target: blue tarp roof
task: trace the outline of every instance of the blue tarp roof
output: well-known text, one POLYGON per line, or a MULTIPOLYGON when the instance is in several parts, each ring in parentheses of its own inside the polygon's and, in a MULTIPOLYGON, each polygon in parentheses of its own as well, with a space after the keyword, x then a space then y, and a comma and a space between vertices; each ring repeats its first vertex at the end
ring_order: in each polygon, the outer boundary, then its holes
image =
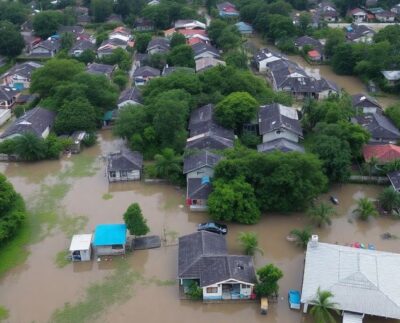
POLYGON ((238 28, 239 31, 247 31, 252 32, 253 30, 252 26, 244 22, 239 22, 234 25, 238 28))
POLYGON ((121 244, 125 244, 126 240, 126 231, 127 229, 125 224, 101 224, 96 227, 95 231, 94 240, 94 246, 105 246, 121 244))

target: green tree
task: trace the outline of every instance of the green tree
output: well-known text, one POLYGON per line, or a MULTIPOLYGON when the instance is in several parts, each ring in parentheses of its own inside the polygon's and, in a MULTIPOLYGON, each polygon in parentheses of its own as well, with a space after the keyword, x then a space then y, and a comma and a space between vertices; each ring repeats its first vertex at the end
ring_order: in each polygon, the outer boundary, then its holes
POLYGON ((30 89, 31 93, 39 93, 42 98, 49 96, 53 89, 59 85, 68 81, 70 81, 78 74, 84 71, 84 65, 74 60, 66 59, 51 59, 46 63, 44 67, 36 70, 32 74, 32 79, 30 89))
POLYGON ((211 40, 215 43, 217 43, 218 38, 221 36, 223 30, 227 27, 228 27, 228 23, 227 22, 220 19, 213 19, 207 29, 207 32, 211 40))
POLYGON ((139 236, 146 235, 150 230, 147 224, 147 220, 143 217, 141 209, 138 203, 134 203, 132 204, 131 204, 123 215, 124 221, 131 235, 139 236))
POLYGON ((235 49, 239 46, 241 39, 241 37, 238 31, 235 26, 229 26, 224 28, 218 38, 217 38, 215 42, 218 48, 222 49, 224 51, 235 49))
POLYGON ((218 122, 225 127, 233 129, 241 134, 242 128, 244 123, 249 122, 256 117, 259 106, 258 102, 247 92, 233 92, 226 97, 219 103, 215 106, 215 117, 218 122))
POLYGON ((366 221, 370 217, 376 217, 379 215, 375 207, 374 203, 367 198, 366 197, 364 198, 360 198, 357 202, 357 208, 352 212, 355 214, 362 220, 366 221))
POLYGON ((225 60, 227 65, 230 66, 240 69, 242 69, 246 70, 248 67, 248 59, 246 53, 241 51, 234 50, 229 52, 225 55, 225 60))
POLYGON ((24 40, 20 33, 13 24, 7 21, 0 21, 0 54, 7 57, 14 57, 19 55, 22 51, 25 46, 24 40))
POLYGON ((0 5, 0 20, 8 21, 15 25, 20 25, 26 21, 29 12, 25 6, 22 3, 18 2, 1 2, 0 5))
POLYGON ((310 25, 312 21, 311 19, 311 15, 307 12, 304 12, 300 14, 299 19, 299 28, 302 34, 306 34, 307 30, 308 30, 310 25))
POLYGON ((151 34, 147 33, 140 33, 136 35, 135 43, 135 47, 138 52, 141 53, 145 53, 149 42, 150 42, 152 37, 151 34))
POLYGON ((226 182, 225 181, 217 180, 213 182, 213 190, 208 199, 208 207, 211 217, 215 220, 232 221, 245 224, 253 224, 258 222, 260 218, 260 212, 256 198, 252 186, 246 182, 243 177, 239 177, 226 182))
POLYGON ((311 221, 317 225, 319 227, 323 226, 325 224, 330 225, 331 223, 331 217, 336 214, 336 213, 332 206, 329 205, 325 203, 321 203, 316 206, 312 206, 308 211, 307 214, 311 221))
POLYGON ((133 105, 129 105, 120 110, 115 124, 113 128, 113 132, 116 136, 120 136, 124 139, 129 139, 136 133, 142 133, 147 125, 146 120, 146 113, 144 109, 138 108, 133 105))
POLYGON ((63 20, 63 16, 61 12, 48 10, 47 11, 43 11, 35 15, 33 19, 33 27, 35 34, 43 39, 45 39, 52 35, 56 33, 63 20))
POLYGON ((238 239, 246 255, 250 255, 252 256, 256 253, 254 252, 259 252, 263 255, 263 251, 258 246, 258 238, 255 232, 240 232, 239 235, 238 239))
POLYGON ((173 48, 181 45, 185 45, 186 43, 186 39, 184 35, 176 32, 172 35, 170 43, 170 46, 173 50, 173 48))
POLYGON ((396 104, 396 105, 391 106, 385 110, 385 113, 391 120, 395 125, 398 128, 400 128, 400 104, 396 104))
POLYGON ((196 281, 192 281, 190 285, 186 294, 193 300, 198 300, 202 299, 203 295, 203 291, 196 281))
POLYGON ((73 33, 67 32, 68 33, 63 33, 61 36, 61 49, 66 50, 68 51, 73 45, 75 41, 75 37, 73 33))
POLYGON ((342 182, 348 179, 350 175, 351 157, 351 153, 349 145, 346 141, 342 141, 338 138, 333 136, 323 135, 318 135, 315 139, 312 145, 311 151, 317 155, 323 163, 323 166, 325 173, 332 182, 342 182))
POLYGON ((347 43, 345 43, 337 46, 334 53, 331 61, 332 67, 335 72, 336 73, 340 75, 352 75, 353 73, 353 69, 356 64, 355 57, 354 59, 352 45, 347 43))
POLYGON ((257 274, 259 278, 259 282, 256 284, 254 289, 257 296, 262 297, 266 297, 274 295, 278 295, 279 289, 278 281, 283 277, 283 272, 277 267, 272 264, 269 264, 257 270, 257 274))
POLYGON ((101 45, 103 41, 107 40, 109 36, 107 31, 102 30, 101 32, 97 33, 96 38, 96 45, 97 47, 101 45))
POLYGON ((326 35, 326 39, 325 52, 328 57, 332 57, 335 53, 337 47, 345 42, 345 34, 343 30, 339 29, 328 29, 328 35, 326 35))
POLYGON ((311 238, 311 231, 309 228, 306 228, 302 229, 295 229, 291 230, 290 234, 294 236, 296 239, 296 244, 301 247, 305 249, 306 248, 308 243, 311 238))
POLYGON ((162 150, 161 154, 156 154, 154 157, 155 161, 155 165, 157 176, 162 177, 160 178, 165 178, 175 183, 179 178, 182 172, 182 158, 176 155, 173 149, 169 148, 166 148, 162 150))
POLYGON ((163 53, 156 53, 151 55, 150 54, 148 65, 155 68, 159 70, 162 70, 167 63, 167 55, 163 53))
POLYGON ((97 123, 96 114, 94 108, 86 98, 81 98, 79 97, 71 101, 65 102, 61 109, 56 118, 54 127, 55 131, 59 134, 69 134, 75 131, 80 130, 84 130, 90 132, 95 130, 97 123))
POLYGON ((23 160, 30 161, 43 160, 46 156, 46 147, 45 143, 43 139, 37 137, 35 134, 29 132, 15 138, 15 153, 23 160))
POLYGON ((378 201, 385 211, 390 212, 399 208, 400 208, 400 193, 396 191, 393 187, 386 187, 379 195, 378 201))
POLYGON ((330 300, 334 295, 330 291, 322 290, 318 287, 316 298, 311 301, 309 305, 312 305, 310 312, 314 319, 316 323, 335 323, 336 321, 332 315, 330 311, 333 310, 336 314, 340 314, 336 308, 337 304, 330 300))
POLYGON ((109 17, 112 12, 113 6, 113 1, 111 0, 92 0, 91 3, 91 7, 92 13, 94 17, 95 22, 103 22, 109 17))
POLYGON ((75 58, 77 60, 80 62, 84 63, 86 65, 93 62, 96 58, 96 54, 93 50, 89 49, 87 49, 83 51, 82 54, 75 58))
POLYGON ((177 66, 193 68, 195 67, 194 55, 193 50, 190 46, 186 45, 179 45, 175 47, 174 47, 168 55, 167 60, 168 64, 172 65, 173 66, 177 66))
POLYGON ((295 35, 296 33, 296 29, 294 25, 293 26, 292 18, 284 16, 277 14, 273 14, 268 16, 269 21, 268 32, 268 37, 274 40, 291 37, 295 35))

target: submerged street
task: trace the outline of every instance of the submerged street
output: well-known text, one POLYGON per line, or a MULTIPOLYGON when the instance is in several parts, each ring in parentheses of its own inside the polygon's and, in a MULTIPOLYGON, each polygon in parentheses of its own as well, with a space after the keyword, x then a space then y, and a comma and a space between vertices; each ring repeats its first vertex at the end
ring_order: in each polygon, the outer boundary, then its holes
MULTIPOLYGON (((290 289, 301 289, 304 259, 304 251, 285 238, 293 228, 302 228, 309 224, 304 214, 265 214, 256 226, 229 225, 228 241, 229 253, 242 254, 236 239, 240 231, 252 231, 257 233, 264 254, 255 254, 256 269, 270 262, 283 269, 284 276, 280 282, 280 294, 278 303, 270 304, 270 310, 267 316, 259 315, 259 302, 227 304, 205 304, 198 302, 179 300, 177 280, 177 237, 195 231, 197 224, 208 219, 207 214, 189 212, 184 205, 185 200, 184 191, 172 186, 161 184, 131 183, 109 184, 104 172, 105 166, 103 156, 112 151, 118 150, 122 142, 112 137, 111 132, 101 131, 96 146, 84 150, 81 154, 60 160, 32 163, 1 163, 0 169, 23 196, 31 213, 31 244, 26 262, 13 270, 0 280, 0 303, 10 310, 9 322, 27 323, 32 322, 126 322, 130 320, 152 322, 242 322, 246 321, 283 323, 311 322, 311 318, 288 308, 286 292, 290 289), (77 233, 91 233, 98 223, 123 223, 122 215, 132 202, 139 202, 150 229, 150 234, 160 235, 164 241, 162 248, 130 253, 124 258, 98 262, 94 259, 88 263, 61 264, 63 253, 69 246, 71 235, 77 233)), ((364 222, 354 219, 352 215, 357 199, 364 196, 375 198, 384 187, 347 184, 333 187, 331 192, 319 198, 327 202, 330 195, 336 196, 340 202, 331 226, 317 231, 320 241, 343 244, 355 242, 376 244, 377 250, 400 252, 398 240, 384 240, 379 236, 386 231, 400 236, 400 220, 383 217, 364 222)), ((376 323, 380 320, 367 318, 365 322, 376 323)))

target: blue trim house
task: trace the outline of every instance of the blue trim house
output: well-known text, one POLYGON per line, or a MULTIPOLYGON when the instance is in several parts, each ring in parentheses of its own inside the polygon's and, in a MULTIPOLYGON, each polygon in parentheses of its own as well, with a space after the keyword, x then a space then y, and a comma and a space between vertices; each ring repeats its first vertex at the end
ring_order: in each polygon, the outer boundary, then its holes
POLYGON ((254 285, 256 282, 256 276, 251 256, 233 255, 228 255, 225 237, 221 235, 204 231, 200 231, 179 238, 178 265, 178 277, 181 290, 184 294, 188 291, 191 284, 196 283, 202 288, 203 296, 203 300, 218 300, 249 299, 252 297, 254 285))
POLYGON ((239 32, 243 35, 251 35, 253 32, 253 27, 251 25, 241 21, 235 24, 235 25, 239 32))
POLYGON ((97 256, 114 255, 120 255, 125 254, 126 234, 127 228, 125 224, 101 224, 96 227, 94 235, 93 247, 97 256))

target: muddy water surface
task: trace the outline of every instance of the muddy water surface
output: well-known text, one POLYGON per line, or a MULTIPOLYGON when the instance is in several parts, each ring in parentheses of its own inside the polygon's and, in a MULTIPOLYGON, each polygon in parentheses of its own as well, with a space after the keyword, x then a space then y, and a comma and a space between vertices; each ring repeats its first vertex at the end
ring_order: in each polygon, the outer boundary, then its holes
MULTIPOLYGON (((31 164, 1 164, 0 168, 24 196, 34 216, 40 216, 47 209, 50 214, 41 221, 50 229, 41 233, 41 238, 29 247, 30 255, 27 261, 0 280, 0 304, 11 310, 8 322, 26 323, 33 322, 49 322, 56 309, 62 309, 65 303, 75 304, 82 300, 81 313, 85 316, 97 299, 95 295, 87 296, 87 289, 94 283, 102 284, 106 278, 114 274, 119 261, 115 259, 107 261, 71 264, 59 269, 55 263, 56 254, 68 248, 71 234, 92 232, 97 224, 121 222, 123 213, 132 202, 139 202, 152 232, 166 238, 167 245, 159 249, 135 252, 122 259, 135 272, 136 282, 130 281, 130 292, 119 297, 107 298, 107 303, 99 309, 97 316, 87 316, 99 322, 205 322, 271 322, 287 323, 312 322, 309 317, 288 309, 286 295, 289 288, 301 289, 304 255, 303 251, 284 239, 292 228, 302 228, 309 224, 303 214, 266 214, 259 224, 251 226, 230 225, 227 238, 230 253, 242 253, 236 239, 240 231, 252 231, 258 234, 263 255, 257 254, 255 258, 256 268, 272 262, 282 268, 284 276, 280 284, 280 302, 270 305, 270 313, 266 316, 260 316, 258 303, 228 304, 207 304, 179 300, 176 280, 177 266, 176 236, 194 232, 197 223, 207 220, 207 214, 191 213, 182 206, 184 202, 184 192, 171 186, 139 183, 108 184, 104 171, 104 155, 119 148, 121 141, 112 138, 109 132, 102 132, 97 146, 84 150, 82 154, 64 160, 31 164)), ((386 217, 368 222, 360 222, 352 218, 352 211, 358 198, 363 196, 376 197, 383 188, 375 186, 344 185, 333 187, 332 192, 341 201, 331 227, 315 231, 322 241, 344 244, 357 241, 376 244, 377 249, 400 252, 399 241, 381 240, 380 234, 387 231, 400 235, 400 222, 386 217)), ((75 319, 54 321, 58 322, 81 322, 86 320, 75 319)), ((381 322, 368 317, 365 322, 381 322)), ((319 198, 326 201, 329 194, 319 198)), ((96 293, 102 293, 105 289, 99 288, 96 293)))

